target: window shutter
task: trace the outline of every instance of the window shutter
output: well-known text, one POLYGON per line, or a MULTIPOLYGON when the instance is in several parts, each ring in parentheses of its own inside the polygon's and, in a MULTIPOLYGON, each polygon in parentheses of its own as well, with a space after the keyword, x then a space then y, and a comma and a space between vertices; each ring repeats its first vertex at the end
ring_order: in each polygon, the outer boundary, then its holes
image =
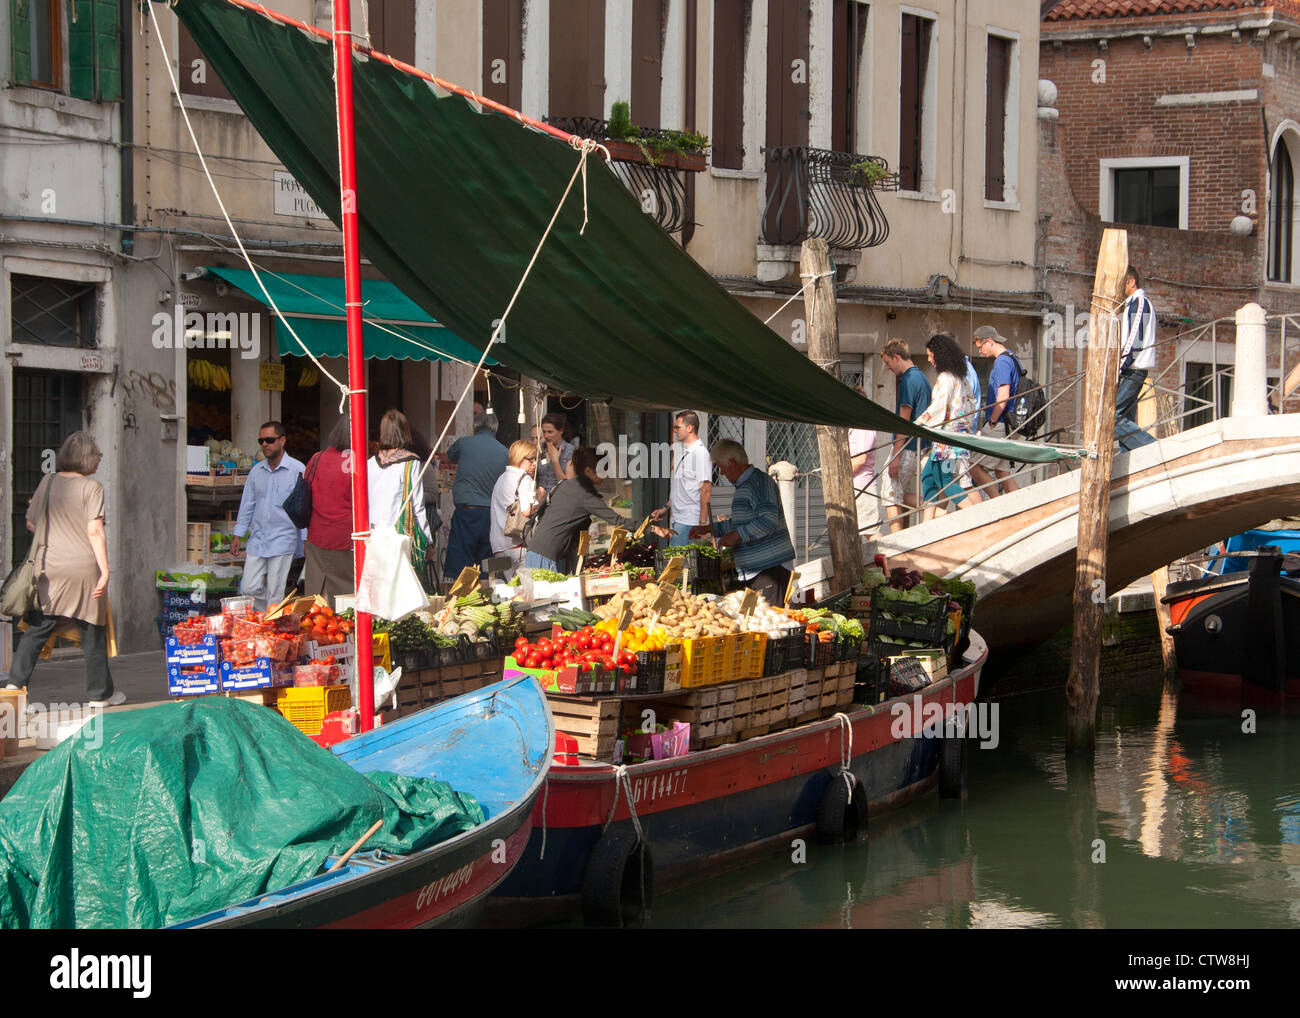
POLYGON ((69 93, 74 98, 93 100, 95 96, 95 49, 94 26, 94 0, 69 0, 68 27, 69 93))
POLYGON ((711 159, 713 167, 739 169, 743 168, 744 146, 744 76, 746 9, 744 0, 715 0, 713 35, 713 101, 711 159))
POLYGON ((901 18, 900 85, 900 118, 899 161, 900 189, 914 191, 919 189, 920 101, 918 74, 918 19, 915 15, 903 14, 901 18))
POLYGON ((94 34, 97 99, 104 101, 120 101, 122 96, 121 41, 120 6, 117 0, 94 0, 94 34))
POLYGON ((985 180, 985 199, 991 201, 1005 201, 1005 147, 1006 105, 1008 84, 1010 45, 1009 41, 989 34, 987 42, 986 147, 985 180))
POLYGON ((12 51, 12 77, 16 84, 31 84, 31 43, 30 0, 11 0, 12 51))

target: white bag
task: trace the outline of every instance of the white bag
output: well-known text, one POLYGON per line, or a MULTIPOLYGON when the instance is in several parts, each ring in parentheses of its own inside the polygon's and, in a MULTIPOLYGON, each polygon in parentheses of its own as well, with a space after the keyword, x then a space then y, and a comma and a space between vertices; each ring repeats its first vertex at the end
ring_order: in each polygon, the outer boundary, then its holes
POLYGON ((410 562, 410 538, 399 533, 392 523, 372 527, 366 546, 365 562, 355 604, 355 609, 395 622, 427 606, 427 596, 410 562))

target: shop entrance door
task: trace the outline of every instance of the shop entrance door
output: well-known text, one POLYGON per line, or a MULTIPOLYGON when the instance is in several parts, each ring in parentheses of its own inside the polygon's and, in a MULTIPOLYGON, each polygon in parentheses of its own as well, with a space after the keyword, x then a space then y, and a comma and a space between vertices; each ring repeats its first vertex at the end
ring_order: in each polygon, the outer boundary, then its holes
POLYGON ((15 368, 13 374, 13 498, 11 510, 11 532, 12 562, 19 562, 29 551, 31 536, 24 523, 28 504, 46 470, 53 470, 53 458, 62 441, 73 432, 82 428, 83 393, 81 376, 77 373, 15 368))

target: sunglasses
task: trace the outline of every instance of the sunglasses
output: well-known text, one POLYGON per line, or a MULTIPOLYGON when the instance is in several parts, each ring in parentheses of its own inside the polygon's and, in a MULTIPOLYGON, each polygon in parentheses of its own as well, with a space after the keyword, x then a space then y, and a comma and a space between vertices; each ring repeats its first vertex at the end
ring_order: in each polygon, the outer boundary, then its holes
POLYGON ((280 440, 279 436, 267 438, 268 437, 259 437, 257 440, 259 444, 272 444, 280 440))

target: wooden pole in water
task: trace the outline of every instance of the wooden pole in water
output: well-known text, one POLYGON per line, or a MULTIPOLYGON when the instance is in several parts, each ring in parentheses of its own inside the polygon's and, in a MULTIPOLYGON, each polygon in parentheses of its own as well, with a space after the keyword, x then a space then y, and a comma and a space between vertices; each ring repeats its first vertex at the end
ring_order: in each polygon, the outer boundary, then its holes
MULTIPOLYGON (((1176 652, 1173 637, 1167 630, 1171 623, 1170 607, 1162 602, 1167 590, 1169 579, 1169 566, 1161 566, 1150 575, 1153 590, 1155 615, 1161 644, 1163 677, 1166 681, 1174 678, 1176 674, 1176 652)), ((1137 408, 1138 425, 1159 439, 1170 437, 1175 432, 1174 421, 1162 413, 1162 398, 1148 378, 1137 408)))
MULTIPOLYGON (((822 491, 835 578, 832 589, 841 590, 861 581, 862 557, 847 429, 817 426, 816 431, 821 469, 822 491)), ((800 265, 808 325, 808 357, 838 377, 839 344, 834 278, 827 245, 824 239, 814 238, 803 242, 800 265)))
POLYGON ((1116 313, 1123 299, 1123 284, 1128 262, 1126 230, 1106 229, 1102 237, 1091 304, 1084 396, 1083 444, 1090 456, 1082 462, 1079 501, 1076 579, 1073 598, 1073 637, 1070 672, 1067 687, 1067 751, 1092 753, 1095 743, 1095 723, 1099 689, 1099 661, 1103 613, 1107 599, 1106 567, 1116 392, 1120 338, 1116 313))

